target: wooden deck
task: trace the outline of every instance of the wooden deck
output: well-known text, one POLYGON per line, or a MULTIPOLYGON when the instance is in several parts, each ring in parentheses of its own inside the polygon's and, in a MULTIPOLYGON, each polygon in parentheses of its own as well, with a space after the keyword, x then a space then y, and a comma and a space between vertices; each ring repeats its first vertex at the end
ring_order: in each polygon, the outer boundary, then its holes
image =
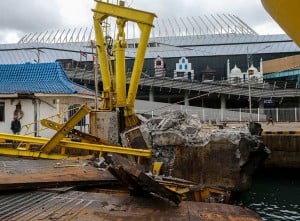
POLYGON ((113 184, 118 182, 107 170, 100 170, 89 164, 89 162, 84 160, 36 160, 6 157, 0 156, 0 191, 14 190, 19 189, 33 189, 51 187, 62 187, 75 185, 76 186, 85 186, 113 184))
POLYGON ((236 206, 222 204, 193 202, 189 201, 184 201, 178 206, 174 204, 157 197, 151 196, 146 198, 130 196, 128 193, 97 193, 73 191, 69 191, 64 193, 60 193, 40 191, 25 192, 0 195, 0 204, 1 208, 0 215, 0 220, 5 221, 17 220, 22 221, 49 220, 58 220, 56 221, 69 220, 83 221, 90 220, 113 221, 143 221, 141 220, 154 221, 160 220, 169 221, 183 221, 187 220, 194 221, 237 221, 255 221, 262 220, 258 215, 251 210, 236 206))

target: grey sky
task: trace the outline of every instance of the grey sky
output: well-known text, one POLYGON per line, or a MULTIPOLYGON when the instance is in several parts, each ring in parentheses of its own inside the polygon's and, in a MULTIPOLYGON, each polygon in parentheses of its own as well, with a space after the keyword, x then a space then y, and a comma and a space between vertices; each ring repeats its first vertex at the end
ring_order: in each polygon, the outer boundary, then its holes
MULTIPOLYGON (((0 43, 7 43, 16 42, 23 36, 28 33, 43 32, 49 30, 55 30, 74 27, 92 27, 92 14, 91 10, 95 3, 91 0, 10 0, 8 1, 0 1, 0 43)), ((150 0, 127 0, 126 5, 142 10, 153 12, 157 14, 158 18, 182 17, 215 14, 233 14, 238 16, 260 34, 264 34, 283 33, 278 26, 266 12, 261 4, 260 0, 150 0)))

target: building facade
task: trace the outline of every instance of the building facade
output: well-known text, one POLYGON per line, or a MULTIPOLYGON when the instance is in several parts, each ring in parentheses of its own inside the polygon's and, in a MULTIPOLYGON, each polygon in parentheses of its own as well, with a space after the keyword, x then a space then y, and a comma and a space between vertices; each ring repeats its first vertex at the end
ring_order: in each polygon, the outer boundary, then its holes
MULTIPOLYGON (((6 133, 11 133, 10 124, 15 115, 20 120, 22 128, 20 133, 33 136, 51 137, 55 132, 45 128, 40 121, 42 119, 48 119, 60 123, 67 121, 71 117, 70 113, 74 113, 79 105, 86 103, 92 106, 94 102, 94 92, 89 89, 70 81, 59 63, 39 63, 37 64, 28 63, 24 64, 18 64, 0 65, 0 131, 6 133)), ((84 127, 88 124, 88 117, 77 126, 84 127)))

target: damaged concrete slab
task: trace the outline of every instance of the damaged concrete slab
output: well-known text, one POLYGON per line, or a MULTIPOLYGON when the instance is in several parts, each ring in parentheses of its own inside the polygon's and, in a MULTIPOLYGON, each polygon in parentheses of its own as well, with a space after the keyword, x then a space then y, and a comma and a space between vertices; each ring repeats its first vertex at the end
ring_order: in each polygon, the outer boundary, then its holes
POLYGON ((161 173, 165 175, 189 180, 207 186, 212 186, 219 187, 233 191, 244 191, 250 188, 252 181, 251 179, 254 172, 264 161, 270 153, 269 149, 259 140, 257 134, 252 134, 247 124, 234 127, 229 127, 224 124, 214 124, 202 123, 200 119, 191 115, 177 111, 169 111, 159 116, 148 119, 140 118, 143 122, 140 127, 142 133, 146 140, 152 148, 153 157, 151 162, 162 162, 163 164, 161 173))

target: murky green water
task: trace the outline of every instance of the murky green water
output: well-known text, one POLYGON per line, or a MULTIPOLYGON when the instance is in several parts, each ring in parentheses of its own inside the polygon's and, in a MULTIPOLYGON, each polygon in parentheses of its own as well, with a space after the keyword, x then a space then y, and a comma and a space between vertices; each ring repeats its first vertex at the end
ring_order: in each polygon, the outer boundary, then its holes
POLYGON ((241 201, 241 204, 253 210, 259 214, 264 220, 271 221, 300 221, 300 170, 291 170, 274 169, 270 170, 265 170, 254 177, 253 186, 249 192, 242 194, 240 201, 241 201))

